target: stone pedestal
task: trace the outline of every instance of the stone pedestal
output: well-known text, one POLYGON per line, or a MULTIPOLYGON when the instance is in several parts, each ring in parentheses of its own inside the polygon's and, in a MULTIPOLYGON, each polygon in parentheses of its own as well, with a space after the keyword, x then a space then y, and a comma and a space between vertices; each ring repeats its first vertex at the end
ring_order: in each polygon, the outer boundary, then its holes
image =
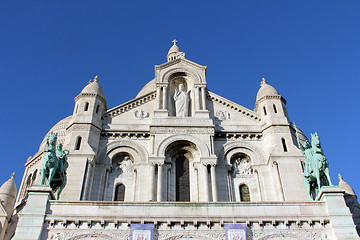
POLYGON ((330 222, 332 226, 333 232, 337 240, 348 239, 359 239, 356 230, 351 214, 348 208, 345 203, 344 196, 344 191, 337 187, 322 187, 321 190, 316 199, 317 200, 326 202, 327 205, 328 215, 330 218, 330 222))
POLYGON ((28 189, 28 194, 29 194, 26 206, 24 208, 19 217, 19 221, 15 236, 14 236, 13 240, 30 240, 41 239, 41 236, 43 228, 44 220, 49 200, 55 199, 54 194, 49 186, 39 185, 38 186, 34 186, 28 189))

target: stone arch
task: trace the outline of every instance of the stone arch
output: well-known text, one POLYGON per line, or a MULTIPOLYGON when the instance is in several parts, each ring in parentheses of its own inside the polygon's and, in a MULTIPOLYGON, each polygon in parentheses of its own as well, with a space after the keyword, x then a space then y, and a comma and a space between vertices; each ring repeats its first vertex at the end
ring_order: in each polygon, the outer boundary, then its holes
POLYGON ((241 141, 237 142, 231 142, 224 144, 223 148, 222 148, 218 151, 216 155, 218 156, 218 162, 221 162, 227 164, 231 164, 230 160, 232 155, 238 153, 243 153, 249 156, 251 160, 253 165, 259 165, 261 162, 261 160, 266 159, 264 152, 258 148, 251 144, 241 141))
POLYGON ((103 163, 107 164, 111 164, 111 159, 117 154, 122 152, 126 152, 130 154, 135 164, 138 163, 143 163, 148 161, 148 153, 146 149, 142 146, 132 141, 126 140, 122 140, 120 141, 116 141, 108 143, 104 148, 102 148, 98 155, 98 163, 102 162, 103 163))
POLYGON ((168 81, 171 75, 178 73, 182 73, 182 72, 189 75, 193 80, 194 78, 194 83, 202 83, 201 78, 198 74, 194 74, 194 72, 193 71, 189 71, 189 69, 181 67, 180 69, 180 67, 173 69, 169 70, 163 74, 162 79, 161 77, 160 82, 170 82, 168 81))
POLYGON ((187 141, 192 143, 196 145, 200 152, 200 156, 203 157, 210 157, 210 151, 208 147, 203 141, 198 138, 194 136, 180 134, 182 135, 173 135, 166 138, 159 144, 157 149, 156 150, 155 155, 161 157, 165 157, 165 153, 168 146, 174 142, 181 141, 187 141))

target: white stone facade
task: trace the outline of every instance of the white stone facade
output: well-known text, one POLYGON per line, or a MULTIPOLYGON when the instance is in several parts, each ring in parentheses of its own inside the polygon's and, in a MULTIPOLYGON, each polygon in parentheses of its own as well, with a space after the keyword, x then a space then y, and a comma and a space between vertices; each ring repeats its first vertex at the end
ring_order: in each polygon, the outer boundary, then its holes
POLYGON ((108 110, 104 93, 96 78, 86 86, 76 98, 73 115, 63 119, 49 131, 58 133, 58 139, 70 153, 68 157, 67 184, 58 201, 53 200, 45 188, 37 186, 40 182, 39 171, 44 143, 39 147, 39 152, 27 161, 26 168, 16 203, 21 204, 23 197, 28 196, 27 205, 18 213, 20 218, 14 239, 58 239, 129 239, 129 226, 133 223, 154 223, 156 239, 224 239, 224 223, 246 223, 249 228, 249 239, 358 239, 350 213, 343 200, 343 192, 337 188, 324 188, 317 201, 309 201, 302 183, 302 162, 304 158, 297 146, 294 128, 290 122, 285 99, 264 80, 258 93, 254 111, 230 101, 207 90, 206 67, 185 59, 185 55, 175 44, 169 51, 166 63, 155 66, 155 78, 146 85, 134 99, 108 110), (182 116, 176 116, 176 91, 183 88, 187 108, 182 116), (27 216, 34 216, 38 220, 30 222, 27 216), (32 204, 37 204, 37 211, 31 210, 32 204))

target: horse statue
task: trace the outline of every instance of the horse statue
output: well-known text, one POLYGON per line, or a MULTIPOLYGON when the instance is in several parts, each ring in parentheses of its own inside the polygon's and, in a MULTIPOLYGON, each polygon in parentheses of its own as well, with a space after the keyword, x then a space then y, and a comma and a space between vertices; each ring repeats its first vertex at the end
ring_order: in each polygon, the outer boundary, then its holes
POLYGON ((49 133, 46 140, 44 152, 46 153, 42 160, 40 172, 41 172, 41 185, 44 185, 45 181, 45 178, 47 178, 47 183, 54 192, 57 200, 58 200, 61 192, 65 186, 67 181, 66 174, 66 170, 68 166, 67 160, 67 156, 70 152, 67 150, 62 150, 62 144, 60 143, 56 146, 57 138, 57 134, 49 133))
POLYGON ((297 140, 299 148, 302 150, 302 153, 305 157, 304 168, 303 183, 306 190, 310 199, 313 200, 317 195, 319 193, 322 186, 333 186, 331 182, 328 162, 324 154, 320 142, 320 138, 315 131, 315 134, 311 134, 311 143, 307 140, 302 144, 301 144, 296 126, 295 127, 297 140))

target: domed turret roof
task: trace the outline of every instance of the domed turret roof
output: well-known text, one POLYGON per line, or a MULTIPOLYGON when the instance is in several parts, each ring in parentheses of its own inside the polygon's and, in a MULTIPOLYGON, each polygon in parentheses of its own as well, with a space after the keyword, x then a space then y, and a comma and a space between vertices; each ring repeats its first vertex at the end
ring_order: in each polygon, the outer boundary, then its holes
POLYGON ((278 96, 280 95, 276 89, 267 83, 265 78, 263 78, 261 84, 261 86, 257 94, 256 101, 257 101, 266 96, 278 96))
POLYGON ((10 178, 10 179, 5 182, 0 188, 0 195, 4 194, 9 195, 13 197, 16 197, 17 189, 16 184, 14 179, 15 175, 15 173, 13 173, 10 178))
POLYGON ((93 81, 90 80, 87 86, 85 87, 84 88, 81 93, 88 94, 96 94, 104 98, 105 98, 105 96, 104 92, 102 88, 98 82, 98 78, 96 75, 93 81))
POLYGON ((346 192, 344 193, 348 193, 347 194, 356 196, 355 192, 354 191, 350 185, 346 182, 344 181, 342 176, 339 173, 339 181, 340 179, 339 186, 340 188, 346 192))
POLYGON ((175 38, 173 41, 174 44, 173 45, 170 49, 169 48, 168 55, 172 53, 176 53, 181 52, 180 48, 176 45, 177 41, 175 38))
POLYGON ((15 173, 14 172, 11 176, 11 178, 3 184, 0 188, 0 200, 4 207, 7 214, 12 214, 12 210, 15 202, 17 191, 17 189, 16 184, 14 179, 15 175, 15 173))

